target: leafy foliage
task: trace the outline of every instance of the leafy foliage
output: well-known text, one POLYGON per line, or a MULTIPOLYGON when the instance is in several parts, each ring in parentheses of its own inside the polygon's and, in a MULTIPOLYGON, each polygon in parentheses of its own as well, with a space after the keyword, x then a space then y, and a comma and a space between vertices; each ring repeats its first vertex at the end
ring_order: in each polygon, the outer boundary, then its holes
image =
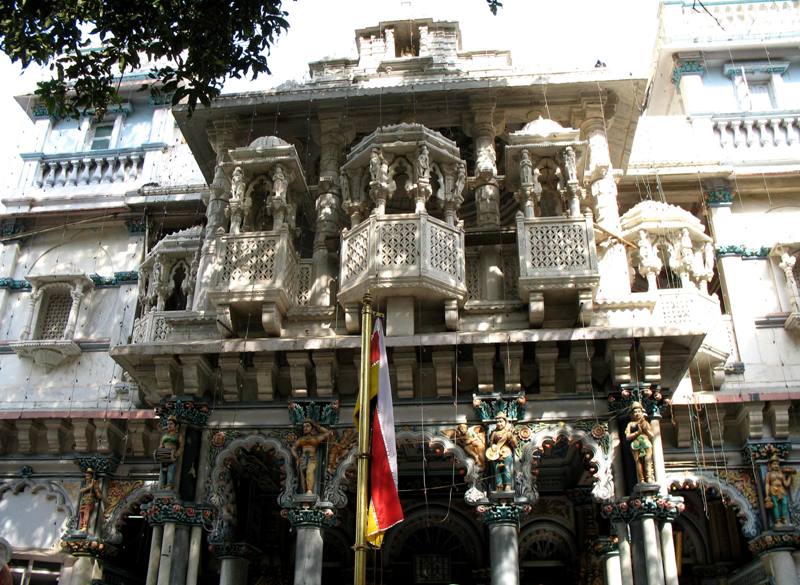
MULTIPOLYGON (((206 105, 219 94, 226 78, 270 74, 266 56, 279 35, 289 27, 280 0, 5 0, 0 5, 0 49, 25 68, 33 63, 50 67, 54 77, 38 84, 37 94, 51 115, 58 117, 77 117, 90 111, 101 118, 110 105, 120 102, 119 85, 126 73, 149 68, 150 77, 159 82, 151 85, 151 91, 170 95, 174 105, 185 98, 191 113, 199 103, 206 105)), ((503 4, 498 0, 485 0, 494 15, 503 4)))
POLYGON ((150 77, 160 81, 158 91, 171 94, 173 105, 185 98, 192 111, 199 102, 207 106, 220 91, 225 78, 270 73, 266 55, 280 33, 288 29, 287 14, 281 7, 282 0, 73 0, 6 0, 0 3, 0 49, 25 68, 33 63, 49 67, 54 74, 51 80, 40 83, 36 92, 51 114, 57 117, 76 117, 91 110, 101 118, 110 105, 118 103, 120 74, 149 67, 150 77))

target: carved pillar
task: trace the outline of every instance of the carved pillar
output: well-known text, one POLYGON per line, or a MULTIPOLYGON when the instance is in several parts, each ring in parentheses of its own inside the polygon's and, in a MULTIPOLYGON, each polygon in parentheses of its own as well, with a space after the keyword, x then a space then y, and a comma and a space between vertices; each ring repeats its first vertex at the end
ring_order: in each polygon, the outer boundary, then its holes
POLYGON ((610 365, 613 373, 613 381, 615 385, 626 384, 631 383, 631 357, 630 353, 631 347, 631 340, 619 340, 617 341, 609 341, 607 344, 606 358, 610 365))
POLYGON ((665 585, 679 585, 677 565, 673 534, 673 528, 671 520, 663 520, 660 530, 660 537, 665 581, 665 585))
POLYGON ((145 585, 157 585, 159 567, 163 533, 163 526, 158 525, 152 527, 152 533, 149 558, 145 585))
POLYGON ((491 585, 520 585, 519 568, 518 533, 521 510, 518 506, 511 504, 494 504, 489 506, 480 506, 478 510, 488 527, 489 535, 491 585))
POLYGON ((212 308, 207 302, 207 289, 214 275, 213 258, 215 251, 215 239, 218 233, 224 233, 226 225, 226 211, 230 194, 230 183, 222 170, 220 164, 225 161, 229 149, 234 148, 234 133, 235 122, 226 120, 216 120, 208 131, 209 137, 216 153, 216 164, 214 177, 211 186, 211 192, 207 206, 206 213, 207 220, 198 268, 195 292, 191 309, 197 311, 206 310, 212 308))
POLYGON ((333 515, 332 510, 316 508, 295 508, 288 510, 287 516, 292 526, 296 531, 294 585, 321 585, 322 579, 323 549, 323 531, 325 526, 330 525, 333 515))
MULTIPOLYGON (((414 394, 414 382, 417 365, 416 351, 415 348, 394 348, 392 351, 392 364, 394 368, 396 376, 396 385, 398 398, 413 398, 414 394)), ((436 360, 444 367, 446 367, 440 360, 436 360)), ((434 361, 434 367, 437 368, 436 361, 434 361)), ((444 379, 441 385, 445 386, 444 379)))
MULTIPOLYGON (((605 128, 604 111, 593 112, 580 126, 582 137, 589 142, 589 164, 583 180, 590 184, 590 191, 595 205, 594 214, 596 223, 612 233, 620 234, 620 218, 617 198, 618 194, 616 182, 618 178, 613 171, 605 128)), ((598 261, 601 277, 598 292, 599 297, 619 297, 630 293, 629 269, 626 252, 622 243, 613 238, 608 238, 598 246, 598 261)))
POLYGON ((545 398, 554 398, 556 390, 556 364, 558 357, 558 348, 554 342, 541 342, 536 345, 535 352, 535 357, 539 372, 539 377, 540 397, 545 398))
POLYGON ((600 558, 603 566, 605 581, 605 585, 623 585, 622 571, 620 563, 620 556, 616 538, 602 537, 595 540, 594 549, 600 558))
POLYGON ((478 394, 484 394, 494 392, 494 385, 493 372, 496 349, 494 344, 488 345, 477 345, 473 347, 473 360, 477 375, 478 387, 478 394))
POLYGON ((453 368, 455 360, 454 352, 452 348, 443 348, 441 349, 434 349, 432 353, 432 359, 435 371, 436 387, 436 394, 440 397, 447 397, 452 396, 453 390, 453 368))
POLYGON ((522 390, 521 379, 521 364, 523 356, 523 346, 520 344, 507 344, 500 347, 500 356, 505 374, 505 392, 510 393, 518 393, 522 390))
POLYGON ((241 585, 247 582, 248 566, 248 562, 246 558, 230 557, 221 558, 220 567, 220 578, 219 585, 241 585))
POLYGON ((30 339, 33 332, 33 325, 35 321, 36 314, 40 305, 39 301, 42 295, 42 290, 33 285, 27 303, 28 307, 27 314, 27 319, 20 335, 20 340, 26 340, 30 339))
POLYGON ((275 399, 276 381, 278 367, 275 352, 265 352, 263 353, 258 353, 253 356, 254 369, 256 370, 257 394, 256 399, 259 401, 271 401, 275 399))
POLYGON ((772 428, 772 434, 775 439, 782 440, 788 439, 790 431, 789 425, 790 421, 789 411, 791 404, 789 401, 771 401, 765 410, 768 422, 772 428))
POLYGON ((309 396, 308 385, 308 371, 310 364, 310 359, 307 352, 287 352, 286 356, 290 369, 290 375, 292 391, 292 396, 300 398, 309 396))
POLYGON ((798 585, 798 577, 791 551, 789 550, 774 550, 767 553, 762 556, 762 562, 774 581, 775 585, 798 585))
POLYGON ((569 360, 575 372, 575 389, 577 393, 590 393, 592 390, 592 368, 591 364, 594 351, 593 342, 574 342, 570 349, 570 355, 569 360))

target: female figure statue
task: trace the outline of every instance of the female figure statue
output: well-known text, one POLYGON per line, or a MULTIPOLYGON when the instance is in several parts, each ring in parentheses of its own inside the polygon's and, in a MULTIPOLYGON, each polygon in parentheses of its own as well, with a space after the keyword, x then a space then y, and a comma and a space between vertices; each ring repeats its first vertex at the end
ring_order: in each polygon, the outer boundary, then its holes
POLYGON ((94 471, 91 467, 85 470, 84 479, 84 485, 79 489, 79 495, 78 532, 88 532, 90 519, 98 501, 102 500, 102 493, 100 489, 99 483, 94 476, 94 471))
POLYGON ((490 436, 490 445, 486 450, 486 460, 493 462, 496 491, 512 491, 513 453, 517 445, 517 441, 510 424, 505 413, 501 412, 496 417, 496 425, 490 436))
POLYGON ((646 419, 642 404, 634 401, 631 406, 631 421, 626 425, 625 435, 630 444, 632 451, 639 483, 654 483, 653 450, 652 444, 653 434, 650 424, 646 419))
POLYGON ((779 459, 777 455, 773 455, 768 465, 768 471, 765 478, 765 489, 766 493, 765 502, 765 507, 771 511, 773 519, 774 526, 779 527, 790 525, 789 506, 789 491, 795 470, 790 468, 781 468, 779 459))
POLYGON ((183 443, 181 438, 179 425, 175 416, 169 416, 167 420, 167 427, 161 438, 159 446, 155 453, 156 460, 161 463, 160 487, 167 489, 174 489, 175 485, 175 476, 178 458, 183 454, 183 443))
POLYGON ((292 452, 296 458, 300 483, 300 491, 307 495, 315 494, 316 472, 318 464, 318 447, 332 435, 331 431, 323 427, 314 421, 306 419, 302 427, 302 435, 292 444, 292 452))

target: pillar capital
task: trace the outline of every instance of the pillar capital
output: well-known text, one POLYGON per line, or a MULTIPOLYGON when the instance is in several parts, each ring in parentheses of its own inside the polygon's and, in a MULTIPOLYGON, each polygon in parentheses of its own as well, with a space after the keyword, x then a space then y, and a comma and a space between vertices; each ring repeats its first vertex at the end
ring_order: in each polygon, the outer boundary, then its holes
POLYGON ((84 474, 87 470, 92 469, 98 478, 105 476, 114 474, 119 464, 119 460, 115 455, 99 454, 89 454, 76 457, 74 461, 84 474))
POLYGON ((151 525, 170 523, 192 526, 204 526, 210 529, 214 514, 213 509, 210 505, 198 502, 183 502, 170 492, 157 493, 151 501, 141 505, 142 516, 151 525))
POLYGON ((794 529, 787 531, 772 531, 764 532, 748 542, 748 547, 751 553, 755 555, 765 555, 772 552, 781 551, 791 551, 800 549, 800 530, 794 529))
POLYGON ((488 526, 499 525, 510 525, 518 527, 521 517, 529 511, 530 506, 522 506, 515 504, 502 503, 500 504, 482 505, 477 507, 477 512, 488 526))
POLYGON ((166 426, 167 419, 172 415, 176 418, 178 423, 200 428, 204 427, 210 414, 210 410, 209 406, 206 402, 197 400, 190 396, 182 396, 162 400, 156 408, 156 413, 160 418, 162 422, 162 426, 166 426))
POLYGON ((283 510, 280 514, 288 519, 293 528, 299 528, 303 527, 314 528, 323 528, 331 526, 335 524, 336 519, 334 511, 330 508, 310 507, 296 507, 283 510))
POLYGON ((599 536, 591 542, 592 552, 597 556, 603 558, 605 557, 619 554, 619 550, 618 546, 619 542, 619 537, 615 536, 599 536))
POLYGON ((674 521, 685 508, 682 497, 670 496, 660 496, 656 493, 641 492, 632 496, 606 503, 601 509, 602 516, 614 522, 623 522, 627 524, 645 518, 654 518, 666 522, 674 521))
POLYGON ((262 553, 259 549, 245 542, 238 542, 218 541, 209 543, 209 550, 219 559, 236 559, 249 560, 255 558, 260 557, 262 553))

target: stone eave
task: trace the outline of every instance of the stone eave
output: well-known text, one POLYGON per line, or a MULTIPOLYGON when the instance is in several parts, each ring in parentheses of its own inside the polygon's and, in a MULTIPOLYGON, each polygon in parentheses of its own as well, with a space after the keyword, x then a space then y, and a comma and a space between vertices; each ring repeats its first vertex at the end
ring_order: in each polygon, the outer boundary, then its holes
MULTIPOLYGON (((663 377, 662 383, 665 388, 676 388, 700 348, 706 333, 701 327, 668 327, 599 327, 551 329, 531 329, 492 333, 482 332, 448 332, 424 334, 411 336, 388 336, 385 340, 388 348, 452 346, 563 341, 582 341, 628 339, 660 339, 664 341, 664 355, 662 362, 669 374, 663 377)), ((152 368, 155 358, 207 355, 293 351, 356 349, 360 347, 360 335, 332 335, 328 337, 233 339, 222 339, 182 342, 178 341, 132 345, 122 345, 111 348, 109 353, 112 358, 136 378, 138 370, 152 368)))
MULTIPOLYGON (((545 90, 550 107, 559 102, 572 104, 579 110, 586 101, 596 101, 600 91, 614 95, 617 104, 615 117, 620 121, 610 126, 609 142, 615 167, 625 168, 631 150, 640 104, 648 80, 611 69, 590 69, 592 70, 554 73, 511 72, 507 75, 478 77, 443 75, 415 78, 384 86, 351 83, 349 79, 338 84, 332 82, 322 87, 305 85, 283 91, 278 89, 221 95, 207 108, 199 108, 189 117, 185 103, 172 109, 179 126, 207 181, 212 181, 216 157, 206 131, 213 120, 234 119, 239 115, 250 120, 257 109, 265 117, 278 110, 285 121, 295 114, 304 120, 320 111, 335 111, 343 108, 346 103, 352 119, 356 119, 359 108, 366 112, 382 99, 385 106, 390 100, 400 98, 413 92, 417 99, 444 94, 467 100, 473 94, 484 94, 488 89, 496 94, 501 107, 524 109, 530 106, 532 98, 543 98, 545 90)), ((451 100, 451 109, 455 112, 458 106, 451 100)))

